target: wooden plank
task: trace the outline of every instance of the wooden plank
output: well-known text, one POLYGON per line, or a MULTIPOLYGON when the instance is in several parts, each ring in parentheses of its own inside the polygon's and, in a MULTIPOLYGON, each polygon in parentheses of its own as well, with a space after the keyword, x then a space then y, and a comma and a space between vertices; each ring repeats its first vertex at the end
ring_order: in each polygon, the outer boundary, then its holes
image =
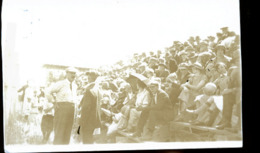
POLYGON ((171 126, 179 126, 186 127, 199 130, 207 132, 213 132, 211 133, 226 135, 224 134, 233 135, 237 133, 233 133, 226 130, 219 130, 213 127, 201 126, 192 125, 192 124, 184 122, 171 122, 171 126))
POLYGON ((137 143, 142 142, 140 139, 132 136, 132 133, 122 132, 124 131, 118 130, 117 133, 125 137, 126 137, 131 140, 135 142, 139 142, 137 143))

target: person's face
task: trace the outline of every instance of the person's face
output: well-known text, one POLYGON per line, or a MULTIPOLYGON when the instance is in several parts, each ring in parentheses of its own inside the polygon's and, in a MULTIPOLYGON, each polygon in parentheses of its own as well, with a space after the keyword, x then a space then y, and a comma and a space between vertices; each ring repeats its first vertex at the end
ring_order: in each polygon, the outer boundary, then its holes
POLYGON ((163 85, 165 86, 165 91, 169 94, 171 89, 172 83, 167 82, 163 85))
POLYGON ((163 71, 165 69, 164 66, 160 66, 158 67, 159 71, 163 71))
POLYGON ((148 77, 152 77, 154 75, 150 72, 148 72, 146 74, 148 77))
POLYGON ((186 60, 187 59, 187 55, 186 54, 182 54, 184 55, 181 55, 182 60, 186 60))
POLYGON ((207 50, 207 46, 205 45, 201 45, 200 48, 200 52, 205 51, 207 50))
POLYGON ((143 66, 138 69, 142 72, 145 70, 145 66, 144 68, 143 66))
POLYGON ((149 87, 152 93, 155 94, 157 93, 159 89, 158 85, 150 85, 149 87))
POLYGON ((195 66, 194 68, 193 66, 192 71, 194 74, 198 74, 200 72, 195 66))
POLYGON ((67 72, 67 79, 71 82, 73 82, 74 81, 76 77, 76 73, 72 72, 67 72))
POLYGON ((220 48, 217 50, 217 56, 223 56, 224 54, 224 50, 220 48))
POLYGON ((185 74, 189 71, 186 69, 180 69, 180 72, 183 74, 185 74))
POLYGON ((224 65, 219 65, 218 68, 218 72, 222 74, 226 72, 226 69, 224 65))
POLYGON ((88 75, 87 77, 88 79, 89 84, 90 83, 95 81, 94 77, 90 75, 88 75))

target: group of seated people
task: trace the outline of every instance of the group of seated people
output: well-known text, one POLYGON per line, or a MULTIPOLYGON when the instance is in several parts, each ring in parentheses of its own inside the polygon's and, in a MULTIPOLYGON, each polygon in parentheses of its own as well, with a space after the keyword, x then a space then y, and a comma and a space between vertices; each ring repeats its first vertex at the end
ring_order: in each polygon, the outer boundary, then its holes
MULTIPOLYGON (((97 127, 101 127, 101 132, 108 140, 114 141, 118 131, 131 132, 133 137, 142 137, 143 139, 150 140, 157 125, 164 125, 172 121, 179 122, 188 122, 194 125, 207 126, 213 126, 219 129, 234 127, 241 127, 240 119, 235 126, 232 122, 233 108, 237 107, 236 110, 236 115, 240 117, 241 95, 240 48, 239 35, 229 31, 227 27, 222 27, 222 33, 217 33, 217 41, 213 35, 201 41, 200 37, 191 37, 185 42, 174 41, 172 46, 166 48, 165 52, 160 51, 140 54, 135 53, 128 64, 120 61, 113 65, 109 71, 102 69, 91 70, 78 76, 76 80, 78 87, 78 110, 76 116, 80 116, 79 128, 78 133, 82 133, 83 137, 83 143, 94 143, 93 130, 97 127), (88 103, 88 100, 96 100, 98 103, 88 103)), ((44 107, 44 114, 43 118, 53 117, 53 105, 44 107)), ((48 140, 50 134, 50 130, 44 133, 44 142, 48 140)))
POLYGON ((240 51, 239 36, 234 33, 229 31, 227 27, 223 27, 221 33, 217 33, 217 41, 214 36, 210 36, 202 42, 198 36, 196 38, 192 37, 184 43, 178 41, 174 41, 173 45, 167 48, 165 52, 157 51, 157 54, 151 51, 149 56, 145 53, 139 54, 134 54, 130 64, 126 65, 121 63, 117 63, 121 68, 117 68, 105 73, 101 70, 98 72, 90 72, 89 75, 96 75, 95 79, 99 76, 103 77, 100 85, 104 92, 101 101, 101 121, 106 128, 105 132, 107 137, 114 137, 116 132, 119 130, 127 132, 133 132, 133 136, 139 137, 144 134, 145 139, 151 139, 152 133, 156 125, 169 123, 170 121, 183 122, 188 122, 195 125, 208 126, 213 126, 219 129, 229 128, 233 126, 241 127, 239 118, 237 125, 232 125, 233 108, 236 107, 236 115, 240 117, 241 95, 240 51), (219 99, 222 99, 222 104, 219 106, 219 99))

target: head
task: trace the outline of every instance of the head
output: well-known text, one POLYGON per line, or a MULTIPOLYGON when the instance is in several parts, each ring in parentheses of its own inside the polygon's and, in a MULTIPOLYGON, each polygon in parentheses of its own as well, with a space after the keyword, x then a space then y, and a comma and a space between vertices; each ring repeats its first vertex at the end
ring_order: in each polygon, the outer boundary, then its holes
POLYGON ((154 76, 154 70, 150 68, 147 68, 145 72, 147 77, 149 78, 153 76, 154 76))
POLYGON ((146 65, 145 64, 141 64, 141 66, 140 64, 138 68, 141 73, 145 71, 146 67, 146 65))
POLYGON ((86 73, 87 78, 88 76, 88 81, 89 83, 94 82, 95 82, 99 75, 98 72, 94 71, 89 71, 87 72, 86 73))
POLYGON ((188 73, 188 64, 186 63, 181 63, 178 67, 179 70, 181 74, 184 74, 188 73))
POLYGON ((77 72, 77 68, 76 70, 74 67, 70 67, 66 69, 66 78, 71 82, 73 82, 75 80, 77 72))
POLYGON ((204 94, 209 95, 209 96, 214 95, 217 89, 217 88, 215 84, 211 82, 207 83, 203 88, 203 90, 204 94))
POLYGON ((232 57, 233 59, 237 59, 240 58, 240 52, 237 48, 237 50, 234 50, 232 53, 232 57))
POLYGON ((149 88, 153 94, 156 94, 159 90, 159 82, 154 80, 153 80, 149 83, 149 88))
POLYGON ((216 67, 218 72, 221 74, 223 74, 227 72, 226 68, 226 64, 225 64, 221 62, 220 62, 218 63, 217 63, 216 67))
POLYGON ((176 73, 172 73, 168 75, 166 79, 166 82, 170 84, 176 82, 174 83, 178 82, 178 78, 176 73))
POLYGON ((200 52, 207 51, 208 51, 208 44, 206 42, 202 42, 201 44, 200 42, 200 52))
POLYGON ((160 71, 164 71, 166 68, 167 67, 163 64, 159 64, 158 69, 160 71))
POLYGON ((217 45, 219 46, 216 46, 216 55, 219 56, 224 56, 225 52, 225 46, 221 45, 217 45))
POLYGON ((197 62, 193 64, 192 71, 194 74, 200 74, 202 72, 203 68, 201 64, 197 62))
POLYGON ((102 89, 105 90, 109 90, 110 86, 109 88, 109 83, 106 81, 102 81, 101 84, 102 89))

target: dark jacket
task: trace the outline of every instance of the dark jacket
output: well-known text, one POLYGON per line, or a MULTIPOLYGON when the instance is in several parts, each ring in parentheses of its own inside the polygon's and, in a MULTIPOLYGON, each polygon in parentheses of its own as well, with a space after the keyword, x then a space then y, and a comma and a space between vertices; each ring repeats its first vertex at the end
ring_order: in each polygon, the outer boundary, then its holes
POLYGON ((149 107, 150 113, 153 113, 153 111, 157 111, 157 112, 159 111, 164 114, 162 120, 167 121, 169 121, 173 119, 174 115, 173 106, 170 101, 168 94, 164 91, 160 89, 159 90, 157 93, 157 101, 156 105, 153 99, 151 106, 149 107))
POLYGON ((91 94, 90 89, 92 89, 94 85, 94 83, 91 83, 91 84, 87 86, 86 90, 82 99, 80 103, 81 109, 81 114, 80 125, 85 128, 90 129, 92 129, 97 128, 101 126, 101 122, 97 114, 97 98, 91 94))

